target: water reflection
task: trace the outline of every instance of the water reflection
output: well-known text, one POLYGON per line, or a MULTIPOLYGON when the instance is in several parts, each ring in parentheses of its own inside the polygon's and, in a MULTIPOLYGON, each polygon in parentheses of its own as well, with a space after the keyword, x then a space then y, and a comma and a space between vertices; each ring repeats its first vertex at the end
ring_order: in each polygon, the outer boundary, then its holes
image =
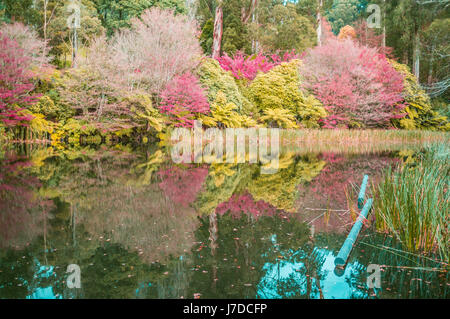
POLYGON ((197 295, 203 298, 313 298, 444 297, 448 295, 448 274, 439 262, 405 254, 394 240, 366 229, 353 253, 343 274, 334 271, 334 260, 356 213, 354 189, 365 172, 374 181, 380 178, 382 169, 402 156, 412 159, 415 153, 389 153, 349 155, 323 153, 298 155, 286 152, 280 157, 280 169, 276 174, 262 175, 258 164, 173 165, 163 148, 151 148, 131 151, 128 147, 64 149, 41 147, 28 152, 0 151, 0 298, 192 298, 197 295), (384 265, 382 288, 375 291, 366 287, 367 265, 372 263, 384 265), (68 289, 66 268, 71 263, 81 267, 82 289, 68 289))

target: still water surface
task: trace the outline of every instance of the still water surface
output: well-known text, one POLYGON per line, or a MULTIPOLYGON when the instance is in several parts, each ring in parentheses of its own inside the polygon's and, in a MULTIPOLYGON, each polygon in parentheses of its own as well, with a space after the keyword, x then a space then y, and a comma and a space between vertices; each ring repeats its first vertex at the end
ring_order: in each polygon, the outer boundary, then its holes
MULTIPOLYGON (((363 175, 368 174, 372 183, 377 183, 386 167, 399 161, 414 161, 415 151, 408 149, 385 152, 351 154, 345 153, 283 153, 280 159, 280 169, 276 174, 262 175, 258 164, 174 165, 163 147, 152 146, 135 149, 126 146, 68 149, 35 147, 11 147, 0 151, 0 298, 324 298, 448 298, 450 290, 449 276, 432 257, 422 258, 403 251, 401 245, 389 236, 375 232, 373 223, 364 228, 344 270, 335 269, 334 260, 356 216, 356 198, 363 175), (367 267, 371 264, 381 265, 381 288, 369 289, 367 285, 367 267), (71 263, 80 266, 81 288, 68 288, 66 269, 71 263)), ((373 222, 373 212, 368 219, 373 222)))

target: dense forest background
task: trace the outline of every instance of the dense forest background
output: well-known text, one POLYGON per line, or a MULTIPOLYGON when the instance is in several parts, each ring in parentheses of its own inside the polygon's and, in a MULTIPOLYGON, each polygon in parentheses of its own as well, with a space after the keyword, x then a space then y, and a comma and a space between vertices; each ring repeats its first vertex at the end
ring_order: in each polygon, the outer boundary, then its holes
POLYGON ((447 130, 449 113, 449 68, 450 0, 442 0, 176 0, 0 0, 0 33, 5 37, 0 43, 3 49, 1 82, 5 89, 4 100, 0 102, 4 128, 0 128, 11 136, 28 135, 34 130, 58 138, 78 130, 87 135, 97 133, 109 125, 108 130, 128 130, 132 127, 152 127, 159 131, 168 124, 175 126, 191 126, 194 119, 201 119, 206 126, 231 127, 264 125, 288 128, 393 128, 447 130), (10 128, 29 124, 33 128, 27 132, 10 128), (103 123, 87 128, 85 123, 103 123))
MULTIPOLYGON (((318 17, 322 17, 321 24, 328 24, 335 36, 346 24, 357 28, 367 28, 361 41, 380 46, 384 44, 392 49, 392 56, 410 67, 420 78, 420 83, 428 87, 432 96, 442 96, 448 99, 449 73, 450 2, 446 0, 330 0, 196 0, 82 0, 81 28, 78 33, 82 44, 86 45, 91 38, 104 32, 111 36, 118 28, 130 26, 130 19, 140 15, 144 10, 154 6, 174 9, 176 13, 184 13, 197 20, 201 29, 200 41, 205 54, 212 54, 214 20, 217 7, 223 6, 223 34, 221 50, 231 55, 240 50, 246 53, 256 53, 261 50, 271 52, 295 49, 300 52, 317 44, 318 17), (368 29, 363 22, 373 13, 366 8, 371 4, 377 4, 381 9, 381 27, 368 29)), ((19 21, 31 26, 48 42, 52 49, 51 53, 60 64, 60 58, 67 55, 71 49, 71 30, 65 27, 67 16, 67 6, 73 1, 63 0, 0 0, 0 21, 19 21)))

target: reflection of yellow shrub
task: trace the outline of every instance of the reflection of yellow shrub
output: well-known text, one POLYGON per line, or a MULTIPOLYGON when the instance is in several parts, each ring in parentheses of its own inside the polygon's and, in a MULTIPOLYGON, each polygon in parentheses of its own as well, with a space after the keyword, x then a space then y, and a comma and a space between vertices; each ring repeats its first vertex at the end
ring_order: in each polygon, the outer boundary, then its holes
MULTIPOLYGON (((255 201, 262 200, 280 209, 290 212, 295 212, 295 202, 298 192, 298 185, 303 182, 308 182, 318 175, 325 165, 325 161, 319 161, 315 159, 307 159, 294 162, 291 156, 288 156, 288 159, 284 162, 288 163, 292 162, 289 167, 283 168, 285 165, 280 166, 279 172, 275 174, 261 175, 257 178, 251 181, 248 186, 248 190, 252 195, 255 201)), ((279 162, 283 162, 282 158, 279 162)))
POLYGON ((233 194, 239 188, 242 183, 246 182, 253 172, 252 166, 248 165, 242 166, 238 166, 230 164, 218 164, 214 165, 211 165, 209 174, 206 179, 205 184, 205 190, 201 192, 195 202, 195 205, 199 212, 204 214, 208 214, 215 211, 216 208, 220 203, 228 201, 233 194))

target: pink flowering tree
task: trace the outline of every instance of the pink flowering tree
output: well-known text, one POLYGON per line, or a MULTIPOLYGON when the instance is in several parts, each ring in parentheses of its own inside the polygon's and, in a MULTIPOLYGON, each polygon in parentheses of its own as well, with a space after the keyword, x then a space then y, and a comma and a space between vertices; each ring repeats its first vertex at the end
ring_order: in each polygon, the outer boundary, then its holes
POLYGON ((17 22, 10 24, 6 24, 0 25, 0 32, 12 40, 15 40, 18 44, 23 50, 24 55, 30 58, 30 65, 37 67, 42 67, 48 65, 51 59, 48 55, 48 51, 47 44, 44 40, 40 39, 38 33, 34 30, 27 26, 19 22, 17 22))
POLYGON ((199 114, 208 114, 210 111, 210 107, 203 89, 200 85, 198 79, 190 73, 186 73, 180 76, 176 76, 167 86, 161 94, 161 99, 160 108, 161 112, 169 115, 173 124, 178 127, 192 127, 194 122, 195 117, 199 114))
POLYGON ((236 79, 242 79, 253 80, 259 71, 265 73, 283 62, 287 62, 293 59, 298 59, 300 56, 296 54, 294 50, 291 51, 286 53, 282 56, 275 54, 268 56, 263 55, 261 52, 254 55, 245 55, 244 53, 239 51, 235 53, 233 57, 228 56, 226 53, 221 57, 217 58, 220 65, 225 71, 230 71, 236 79))
POLYGON ((392 58, 393 48, 383 45, 383 34, 377 35, 373 28, 368 28, 366 19, 361 19, 355 24, 354 28, 357 37, 356 40, 359 44, 367 46, 373 48, 377 48, 378 52, 392 58))
POLYGON ((117 80, 117 84, 130 91, 138 89, 142 89, 152 93, 160 93, 173 77, 192 70, 200 63, 201 49, 198 38, 199 33, 197 24, 184 15, 174 15, 173 11, 154 7, 147 10, 138 18, 131 19, 131 29, 122 29, 114 35, 108 48, 109 58, 109 70, 117 80))
POLYGON ((16 41, 0 33, 0 120, 7 126, 25 126, 33 117, 21 115, 21 112, 25 107, 35 102, 38 96, 29 93, 35 88, 31 81, 32 74, 29 70, 30 64, 30 58, 25 55, 24 50, 20 47, 16 41))
POLYGON ((300 68, 303 88, 312 91, 323 104, 329 115, 323 122, 325 128, 348 127, 378 127, 387 128, 391 127, 391 119, 400 117, 399 112, 403 106, 398 103, 402 101, 403 79, 402 75, 395 70, 383 54, 378 53, 376 49, 360 45, 349 39, 342 40, 334 39, 329 39, 324 45, 313 48, 306 55, 300 68))

